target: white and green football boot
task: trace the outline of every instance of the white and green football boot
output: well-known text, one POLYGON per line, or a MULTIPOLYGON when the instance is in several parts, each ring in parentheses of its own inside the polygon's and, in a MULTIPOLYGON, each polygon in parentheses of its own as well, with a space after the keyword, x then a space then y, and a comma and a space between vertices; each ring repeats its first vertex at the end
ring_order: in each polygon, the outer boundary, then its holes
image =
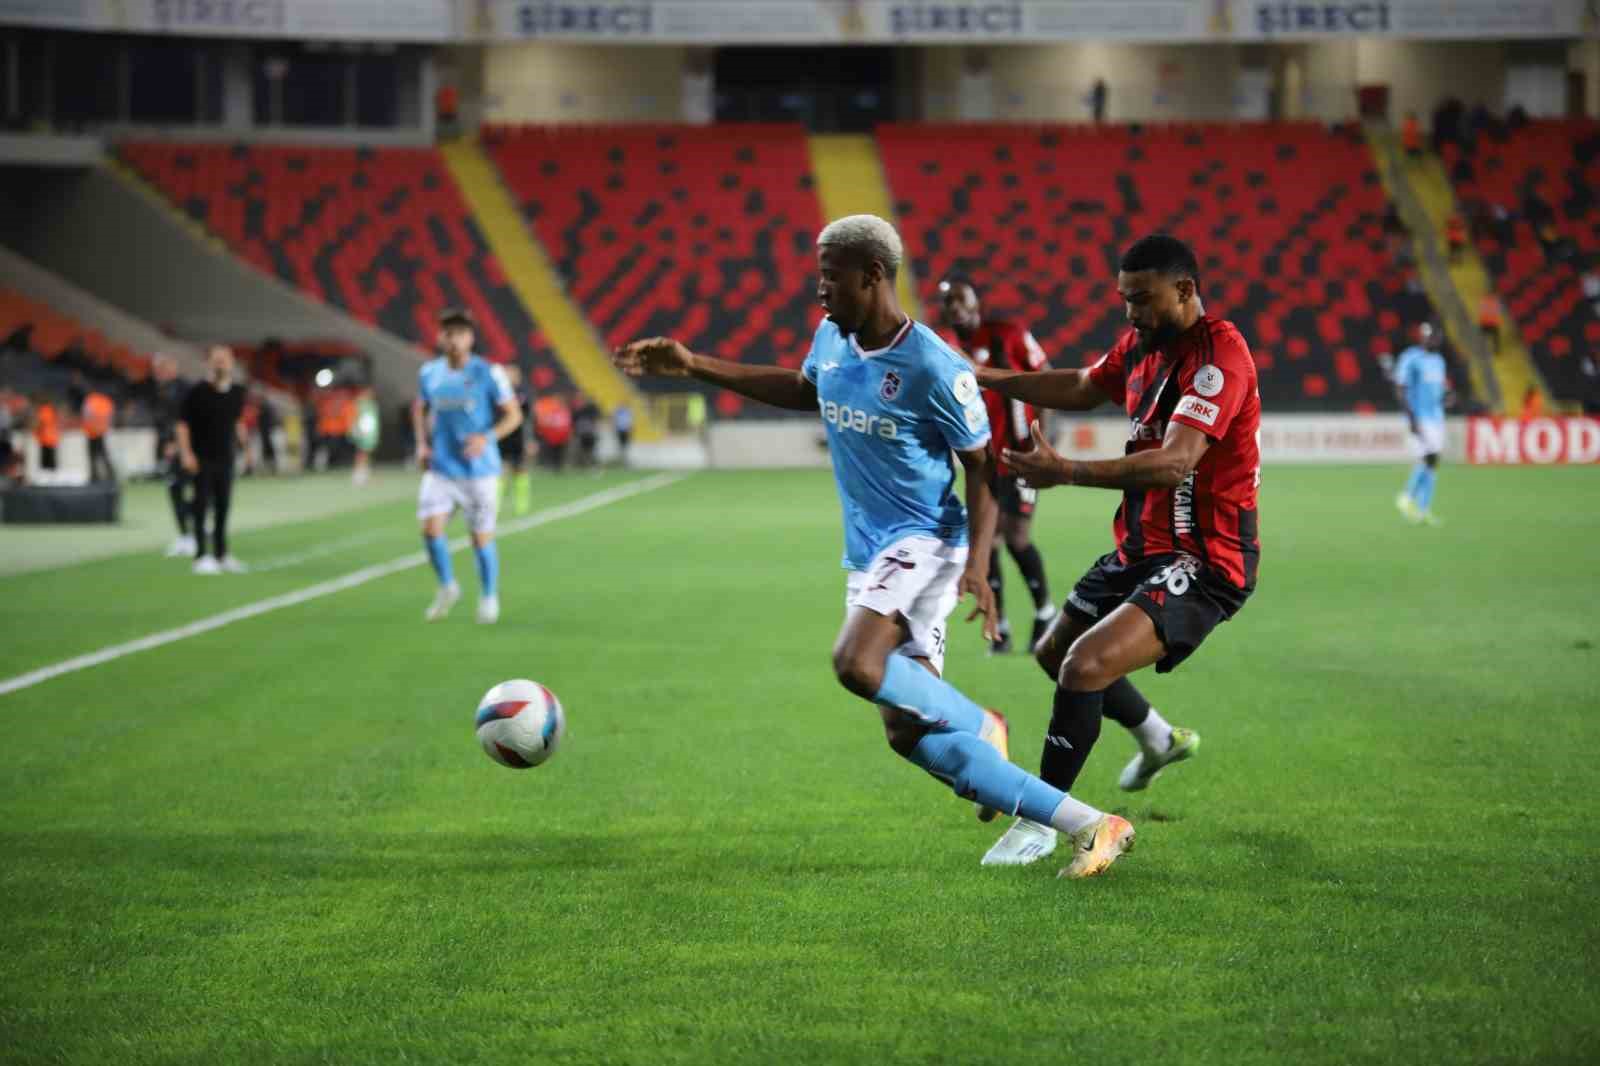
POLYGON ((1201 739, 1198 733, 1186 728, 1173 727, 1167 750, 1160 754, 1154 755, 1141 751, 1126 765, 1119 778, 1119 787, 1125 791, 1142 791, 1168 765, 1188 759, 1199 749, 1201 739))

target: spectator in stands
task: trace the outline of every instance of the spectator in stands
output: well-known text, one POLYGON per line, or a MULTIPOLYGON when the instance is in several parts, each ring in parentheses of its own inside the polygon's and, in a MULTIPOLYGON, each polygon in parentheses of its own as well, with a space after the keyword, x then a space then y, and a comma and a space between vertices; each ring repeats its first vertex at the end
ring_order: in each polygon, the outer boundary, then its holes
POLYGON ((1488 346, 1491 355, 1498 355, 1500 347, 1503 312, 1501 304, 1494 292, 1490 291, 1484 293, 1479 303, 1477 315, 1478 324, 1488 346))
POLYGON ((227 549, 227 526, 233 485, 236 450, 249 446, 241 418, 247 390, 232 380, 234 367, 232 350, 219 344, 208 351, 206 379, 190 388, 184 400, 176 434, 183 467, 195 478, 193 525, 196 548, 194 574, 242 573, 245 568, 227 549), (212 550, 208 552, 206 529, 208 512, 214 511, 212 550))
POLYGON ((1448 249, 1449 261, 1452 266, 1459 264, 1463 257, 1467 240, 1467 227, 1465 219, 1458 211, 1450 215, 1446 221, 1446 237, 1448 249))
POLYGON ((264 392, 258 390, 254 392, 258 411, 256 426, 262 469, 267 474, 278 474, 278 467, 275 434, 279 424, 279 420, 276 409, 264 392))
POLYGON ((435 95, 436 114, 438 126, 438 136, 442 139, 454 138, 459 133, 459 90, 453 82, 445 81, 438 88, 435 95))
POLYGON ((1401 138, 1402 146, 1406 154, 1413 159, 1421 157, 1423 150, 1422 132, 1418 118, 1414 111, 1407 111, 1403 119, 1401 127, 1401 138))
POLYGON ((1464 151, 1470 151, 1470 145, 1462 141, 1461 128, 1464 107, 1459 99, 1452 97, 1443 100, 1433 113, 1433 126, 1432 130, 1433 146, 1436 153, 1442 154, 1442 144, 1452 141, 1460 145, 1464 151))
POLYGON ((1530 384, 1524 393, 1520 407, 1519 414, 1520 420, 1526 422, 1543 416, 1544 412, 1543 396, 1537 386, 1530 384))
POLYGON ((1509 210, 1502 204, 1495 202, 1490 202, 1487 209, 1487 225, 1490 233, 1496 241, 1503 245, 1509 245, 1514 239, 1514 221, 1509 210))
POLYGON ((631 408, 625 404, 617 406, 613 414, 613 428, 616 435, 619 449, 618 458, 619 462, 626 464, 628 457, 628 451, 634 426, 634 417, 631 408))
POLYGON ((581 468, 590 469, 595 466, 598 443, 599 426, 602 413, 594 401, 582 393, 578 393, 575 397, 572 416, 574 432, 578 445, 576 464, 581 468))
POLYGON ((559 474, 564 466, 567 446, 572 434, 572 411, 566 398, 556 393, 551 393, 539 398, 534 404, 535 420, 535 430, 539 445, 540 462, 559 474))
POLYGON ((1101 124, 1105 121, 1108 101, 1108 88, 1104 78, 1097 78, 1093 84, 1090 93, 1090 105, 1093 121, 1097 124, 1101 124))
POLYGON ((16 422, 13 393, 7 388, 0 386, 0 482, 20 479, 18 469, 20 462, 20 456, 12 441, 12 435, 16 422))
POLYGON ((166 469, 168 491, 178 535, 166 551, 167 557, 193 557, 196 545, 188 527, 192 511, 192 478, 181 462, 177 444, 177 427, 189 385, 178 376, 178 364, 172 356, 157 355, 152 363, 151 406, 155 422, 157 467, 166 469))
POLYGON ((1580 363, 1580 372, 1582 376, 1580 400, 1585 414, 1600 415, 1600 357, 1591 352, 1583 357, 1580 363))
POLYGON ((48 395, 38 393, 33 400, 32 423, 34 436, 39 449, 40 469, 53 472, 57 469, 60 428, 59 418, 54 403, 48 395))
POLYGON ((1521 209, 1524 217, 1533 229, 1540 230, 1552 224, 1555 218, 1554 211, 1538 191, 1536 185, 1531 181, 1523 190, 1521 209))
POLYGON ((349 440, 355 452, 352 479, 354 486, 364 486, 370 480, 371 458, 378 444, 380 431, 380 419, 374 391, 370 385, 363 385, 357 389, 353 400, 355 409, 349 432, 349 440))
POLYGON ((1397 205, 1391 200, 1387 200, 1382 225, 1390 257, 1396 264, 1404 265, 1409 263, 1411 259, 1410 231, 1399 212, 1397 205))

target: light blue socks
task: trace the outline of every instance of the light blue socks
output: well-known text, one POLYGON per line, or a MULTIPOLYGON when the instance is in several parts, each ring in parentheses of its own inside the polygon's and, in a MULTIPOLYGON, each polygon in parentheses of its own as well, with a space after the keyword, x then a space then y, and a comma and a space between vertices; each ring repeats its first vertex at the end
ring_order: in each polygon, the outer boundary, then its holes
POLYGON ((492 540, 487 545, 474 548, 482 593, 483 597, 493 597, 497 595, 497 585, 499 565, 497 546, 492 540))
POLYGON ((950 786, 958 795, 1011 815, 1019 814, 1047 826, 1065 794, 1010 762, 980 736, 986 718, 984 710, 958 690, 903 654, 891 654, 886 661, 883 680, 874 702, 910 711, 932 727, 908 756, 911 762, 950 786))
POLYGON ((453 570, 447 538, 443 536, 433 537, 424 536, 424 542, 427 555, 440 584, 449 585, 453 583, 453 570))

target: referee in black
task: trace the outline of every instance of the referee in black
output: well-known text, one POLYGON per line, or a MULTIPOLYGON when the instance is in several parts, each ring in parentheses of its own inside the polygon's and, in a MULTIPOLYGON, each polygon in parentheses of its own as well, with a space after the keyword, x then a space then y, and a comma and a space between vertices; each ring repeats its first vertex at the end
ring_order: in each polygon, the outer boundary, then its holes
POLYGON ((234 358, 228 346, 215 345, 208 350, 206 379, 193 386, 185 396, 176 430, 181 463, 194 479, 193 534, 196 542, 194 574, 242 573, 245 567, 227 551, 227 524, 234 475, 235 447, 247 447, 247 431, 240 420, 246 396, 246 388, 233 382, 234 358), (215 509, 212 541, 215 547, 209 553, 206 532, 208 511, 215 509))

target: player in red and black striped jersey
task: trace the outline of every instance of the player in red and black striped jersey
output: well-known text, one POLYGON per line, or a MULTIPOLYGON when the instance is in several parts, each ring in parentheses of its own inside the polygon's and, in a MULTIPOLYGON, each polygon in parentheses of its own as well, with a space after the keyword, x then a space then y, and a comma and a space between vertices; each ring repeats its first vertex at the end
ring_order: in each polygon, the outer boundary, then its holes
MULTIPOLYGON (((1029 648, 1040 640, 1058 613, 1049 592, 1043 559, 1031 537, 1031 524, 1038 492, 1007 467, 1000 456, 1004 448, 1031 449, 1030 426, 1038 416, 1036 407, 986 389, 984 393, 992 433, 991 446, 996 462, 993 490, 999 506, 996 546, 991 550, 989 577, 999 618, 999 638, 991 643, 991 653, 1008 653, 1011 649, 1010 627, 1004 611, 1003 582, 998 543, 1002 539, 1023 576, 1035 603, 1035 619, 1029 648)), ((976 367, 990 366, 1015 371, 1039 371, 1048 365, 1047 357, 1029 331, 1021 325, 983 315, 977 286, 966 276, 948 275, 940 284, 943 322, 956 334, 962 354, 976 367)))
MULTIPOLYGON (((1260 406, 1255 365, 1245 341, 1233 324, 1206 314, 1199 298, 1199 268, 1193 252, 1177 238, 1156 234, 1136 242, 1123 256, 1117 281, 1131 330, 1091 368, 1030 373, 987 368, 977 372, 981 385, 1014 399, 1052 409, 1087 410, 1109 401, 1126 410, 1131 427, 1123 458, 1094 461, 1066 460, 1050 447, 1035 424, 1033 449, 1006 451, 1006 462, 1033 486, 1076 485, 1119 490, 1124 497, 1114 519, 1115 550, 1100 558, 1076 586, 1058 620, 1035 650, 1037 661, 1057 684, 1040 777, 1068 791, 1099 734, 1102 714, 1132 730, 1141 748, 1120 776, 1123 789, 1142 790, 1163 767, 1192 755, 1200 740, 1194 731, 1170 726, 1125 676, 1150 665, 1169 672, 1190 655, 1216 625, 1234 616, 1254 589, 1259 555, 1257 524, 1260 406)), ((1020 819, 983 860, 996 865, 1031 862, 1054 849, 1054 833, 1020 819)))

